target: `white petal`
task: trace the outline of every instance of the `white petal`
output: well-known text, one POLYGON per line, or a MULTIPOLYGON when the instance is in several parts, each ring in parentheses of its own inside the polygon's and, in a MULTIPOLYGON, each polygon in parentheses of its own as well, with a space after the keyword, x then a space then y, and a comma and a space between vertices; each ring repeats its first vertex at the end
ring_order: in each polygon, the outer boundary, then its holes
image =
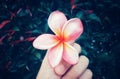
POLYGON ((43 34, 39 36, 33 41, 33 46, 38 49, 47 49, 52 47, 59 43, 59 41, 57 40, 55 35, 49 34, 43 34))
POLYGON ((63 50, 64 48, 63 52, 64 50, 63 55, 64 60, 70 64, 76 64, 78 61, 79 56, 78 55, 78 51, 73 47, 67 43, 64 43, 64 47, 63 50))
POLYGON ((49 62, 52 67, 56 67, 60 62, 62 58, 63 52, 63 44, 61 43, 52 48, 48 51, 48 56, 49 62))
POLYGON ((61 12, 59 11, 55 11, 51 13, 48 19, 48 24, 52 31, 57 35, 59 35, 61 33, 63 26, 67 20, 66 16, 61 12))

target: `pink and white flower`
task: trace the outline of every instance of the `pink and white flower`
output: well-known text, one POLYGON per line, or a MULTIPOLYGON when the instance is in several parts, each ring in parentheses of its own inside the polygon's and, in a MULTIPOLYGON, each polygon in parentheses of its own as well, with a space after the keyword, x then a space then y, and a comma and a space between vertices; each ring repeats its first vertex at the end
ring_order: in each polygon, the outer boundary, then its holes
POLYGON ((48 19, 48 24, 50 28, 55 34, 56 35, 50 34, 43 34, 39 36, 34 40, 33 45, 35 48, 40 49, 48 49, 48 60, 50 64, 52 67, 56 67, 61 61, 62 59, 66 61, 67 63, 72 64, 76 64, 78 61, 78 56, 79 58, 77 50, 72 46, 72 42, 73 44, 77 38, 82 34, 83 30, 83 26, 81 20, 77 18, 73 18, 69 20, 68 21, 66 17, 62 12, 58 11, 55 11, 51 13, 48 19))

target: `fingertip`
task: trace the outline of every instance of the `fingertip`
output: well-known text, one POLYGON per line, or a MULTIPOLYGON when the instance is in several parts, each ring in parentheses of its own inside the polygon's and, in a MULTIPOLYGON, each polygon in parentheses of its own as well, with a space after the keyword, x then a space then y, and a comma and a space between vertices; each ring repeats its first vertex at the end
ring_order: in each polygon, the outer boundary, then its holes
POLYGON ((80 56, 80 60, 82 60, 82 62, 87 64, 88 65, 89 64, 89 60, 86 56, 82 55, 80 56))
POLYGON ((93 74, 91 70, 89 69, 86 70, 86 71, 88 74, 91 79, 93 75, 93 74))
POLYGON ((60 76, 64 74, 65 70, 65 69, 64 65, 60 64, 57 66, 56 66, 54 70, 56 74, 60 76))
POLYGON ((73 47, 77 49, 76 50, 79 52, 77 53, 81 53, 81 46, 79 44, 75 43, 74 43, 73 47))
POLYGON ((54 70, 57 75, 61 76, 65 74, 67 70, 72 66, 66 62, 63 60, 63 62, 62 60, 60 64, 56 66, 54 70))
POLYGON ((90 69, 86 69, 84 73, 78 78, 81 79, 92 79, 93 74, 91 70, 90 69))

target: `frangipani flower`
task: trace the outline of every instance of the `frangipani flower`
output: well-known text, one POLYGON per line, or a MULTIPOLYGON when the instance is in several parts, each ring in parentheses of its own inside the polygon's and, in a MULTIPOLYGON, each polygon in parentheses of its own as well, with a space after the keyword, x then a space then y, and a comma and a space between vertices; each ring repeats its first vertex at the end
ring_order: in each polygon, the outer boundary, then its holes
POLYGON ((43 34, 39 36, 34 40, 33 45, 35 48, 40 49, 48 49, 48 60, 51 66, 54 67, 58 65, 62 59, 66 61, 67 63, 72 64, 76 64, 78 61, 78 56, 79 58, 77 50, 72 46, 72 42, 73 44, 75 40, 82 34, 83 30, 83 26, 80 20, 81 19, 75 18, 69 20, 68 21, 66 17, 62 12, 58 11, 55 11, 51 13, 48 19, 48 24, 50 28, 55 34, 56 35, 50 34, 43 34))

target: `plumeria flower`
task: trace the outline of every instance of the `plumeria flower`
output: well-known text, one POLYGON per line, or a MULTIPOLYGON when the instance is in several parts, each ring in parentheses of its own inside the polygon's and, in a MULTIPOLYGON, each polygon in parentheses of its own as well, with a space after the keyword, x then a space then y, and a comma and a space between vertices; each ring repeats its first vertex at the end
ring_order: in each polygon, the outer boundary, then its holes
POLYGON ((83 30, 83 26, 81 20, 77 18, 73 18, 69 20, 68 21, 66 17, 62 12, 58 11, 55 11, 51 13, 48 19, 48 24, 50 28, 55 34, 56 35, 50 34, 43 34, 39 36, 34 40, 33 45, 35 48, 40 49, 48 49, 48 60, 50 64, 52 67, 56 67, 61 61, 62 59, 66 61, 67 63, 72 64, 72 65, 77 63, 78 61, 79 56, 77 50, 78 49, 75 49, 72 45, 78 37, 82 34, 83 30))

